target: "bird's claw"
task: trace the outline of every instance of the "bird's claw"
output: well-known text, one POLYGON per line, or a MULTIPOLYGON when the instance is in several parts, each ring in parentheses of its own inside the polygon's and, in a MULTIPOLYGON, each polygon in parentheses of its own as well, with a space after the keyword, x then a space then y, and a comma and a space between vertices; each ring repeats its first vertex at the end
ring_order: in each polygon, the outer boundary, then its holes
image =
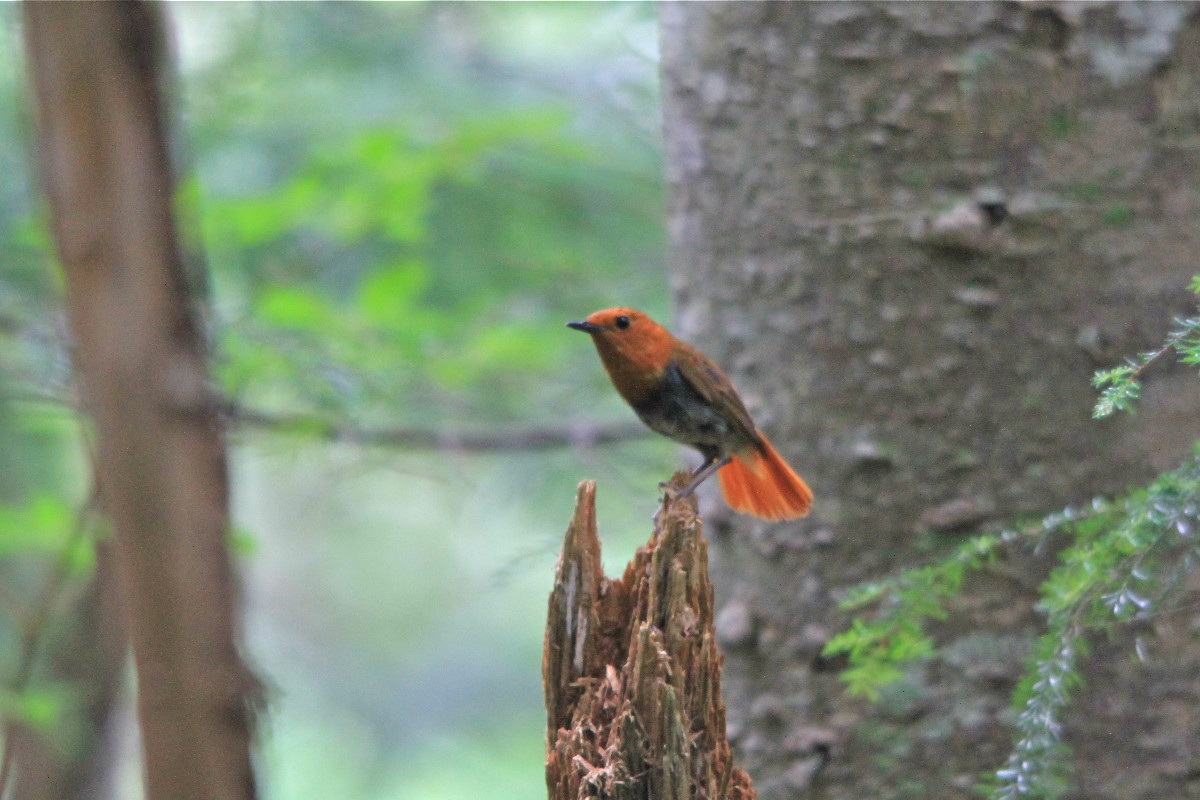
POLYGON ((663 511, 680 496, 680 490, 666 481, 661 481, 658 486, 663 493, 662 499, 658 507, 652 516, 652 520, 656 525, 659 518, 663 511))

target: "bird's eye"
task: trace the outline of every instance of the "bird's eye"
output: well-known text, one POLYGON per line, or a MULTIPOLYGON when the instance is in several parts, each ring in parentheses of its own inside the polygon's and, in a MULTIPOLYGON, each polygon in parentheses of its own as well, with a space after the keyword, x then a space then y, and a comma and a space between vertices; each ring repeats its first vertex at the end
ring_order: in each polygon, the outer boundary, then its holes
POLYGON ((627 329, 630 325, 630 320, 628 316, 623 315, 615 317, 615 324, 617 328, 622 330, 627 329))

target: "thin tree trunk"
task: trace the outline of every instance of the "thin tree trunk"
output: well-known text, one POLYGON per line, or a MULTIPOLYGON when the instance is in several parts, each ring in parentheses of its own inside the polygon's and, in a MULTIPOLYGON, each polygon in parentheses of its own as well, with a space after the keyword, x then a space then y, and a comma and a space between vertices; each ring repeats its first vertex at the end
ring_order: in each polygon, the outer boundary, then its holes
POLYGON ((165 110, 160 91, 164 33, 157 9, 146 3, 30 3, 24 7, 26 42, 39 122, 39 140, 56 244, 66 280, 67 302, 83 399, 96 429, 101 506, 112 522, 121 593, 136 666, 148 796, 152 800, 245 800, 255 795, 250 757, 251 723, 245 696, 252 683, 237 649, 233 580, 227 547, 228 495, 224 445, 207 383, 203 344, 194 318, 173 219, 173 184, 164 129, 165 110))
MULTIPOLYGON (((759 423, 817 492, 813 516, 799 523, 767 525, 705 505, 724 643, 731 737, 763 798, 825 797, 970 798, 982 773, 1001 766, 1011 743, 1010 696, 1040 622, 1032 594, 1051 559, 1023 558, 986 573, 935 632, 942 647, 872 707, 846 696, 821 647, 848 621, 835 605, 843 588, 931 559, 960 535, 1123 490, 1177 464, 1199 433, 1195 372, 1155 368, 1135 418, 1092 421, 1092 371, 1159 344, 1173 316, 1195 308, 1185 286, 1196 271, 1200 207, 1200 6, 1184 3, 759 3, 665 3, 661 7, 671 246, 679 331, 724 365, 759 423), (832 756, 822 773, 808 767, 822 745, 832 756)), ((1133 663, 1129 626, 1114 629, 1115 647, 1099 649, 1065 733, 1075 749, 1079 792, 1090 798, 1196 797, 1195 745, 1200 733, 1195 641, 1182 614, 1135 632, 1161 644, 1147 667, 1133 663)))
MULTIPOLYGON (((665 504, 651 541, 639 548, 620 580, 603 576, 595 514, 595 483, 587 480, 580 485, 574 516, 567 531, 549 606, 543 665, 547 713, 547 781, 550 800, 614 799, 619 800, 752 800, 757 796, 748 775, 733 762, 725 730, 725 710, 721 696, 722 663, 713 628, 713 590, 708 578, 707 547, 692 499, 665 504)), ((679 473, 674 482, 678 489, 687 484, 688 473, 679 473)))
MULTIPOLYGON (((71 707, 59 724, 74 734, 65 740, 14 719, 5 720, 0 786, 5 800, 43 800, 47 798, 94 798, 89 788, 103 769, 99 756, 107 727, 119 697, 128 650, 119 612, 118 588, 111 547, 103 542, 96 544, 96 563, 89 583, 72 598, 71 608, 50 626, 51 614, 60 606, 74 545, 55 569, 39 598, 23 644, 18 690, 39 684, 70 686, 71 707), (57 631, 52 638, 47 634, 50 627, 57 631)), ((77 535, 84 536, 86 522, 81 519, 77 535)))

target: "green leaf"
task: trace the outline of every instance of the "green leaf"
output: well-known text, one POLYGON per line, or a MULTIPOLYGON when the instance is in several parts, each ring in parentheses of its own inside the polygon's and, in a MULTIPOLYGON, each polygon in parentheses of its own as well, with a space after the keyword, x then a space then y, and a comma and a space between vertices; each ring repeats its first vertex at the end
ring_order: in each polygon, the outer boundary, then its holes
POLYGON ((1126 365, 1120 367, 1098 371, 1094 375, 1092 381, 1094 386, 1103 390, 1093 410, 1093 418, 1100 419, 1108 417, 1117 411, 1132 412, 1134 404, 1140 395, 1140 383, 1132 377, 1136 374, 1137 367, 1133 365, 1126 365))
POLYGON ((61 721, 65 708, 65 693, 61 687, 50 686, 30 689, 20 692, 7 689, 0 689, 0 717, 17 720, 30 727, 44 734, 51 734, 61 721))
POLYGON ((358 291, 358 305, 365 319, 373 323, 386 326, 393 326, 403 322, 402 316, 415 305, 429 284, 428 268, 418 260, 408 260, 398 264, 377 269, 370 273, 362 282, 358 291))
POLYGON ((231 551, 234 555, 244 557, 251 557, 257 554, 259 547, 259 541, 249 529, 235 527, 229 532, 228 539, 228 544, 231 551))
POLYGON ((264 320, 278 327, 293 330, 318 332, 327 327, 336 314, 328 300, 309 289, 297 287, 269 287, 263 291, 258 300, 256 309, 259 316, 264 320))
POLYGON ((66 544, 74 525, 74 509, 63 499, 47 494, 36 494, 25 505, 13 506, 0 506, 0 557, 32 552, 51 553, 61 550, 66 544))

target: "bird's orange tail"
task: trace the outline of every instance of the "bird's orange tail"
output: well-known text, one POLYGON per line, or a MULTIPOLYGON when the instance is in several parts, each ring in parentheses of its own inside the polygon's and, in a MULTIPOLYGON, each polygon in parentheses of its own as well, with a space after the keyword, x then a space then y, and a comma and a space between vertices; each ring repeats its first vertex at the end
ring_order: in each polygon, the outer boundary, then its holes
POLYGON ((767 520, 782 520, 798 518, 807 514, 811 507, 813 495, 804 480, 799 477, 764 437, 761 451, 755 451, 745 456, 736 455, 730 462, 719 470, 718 475, 723 494, 729 506, 737 511, 751 514, 767 520))

